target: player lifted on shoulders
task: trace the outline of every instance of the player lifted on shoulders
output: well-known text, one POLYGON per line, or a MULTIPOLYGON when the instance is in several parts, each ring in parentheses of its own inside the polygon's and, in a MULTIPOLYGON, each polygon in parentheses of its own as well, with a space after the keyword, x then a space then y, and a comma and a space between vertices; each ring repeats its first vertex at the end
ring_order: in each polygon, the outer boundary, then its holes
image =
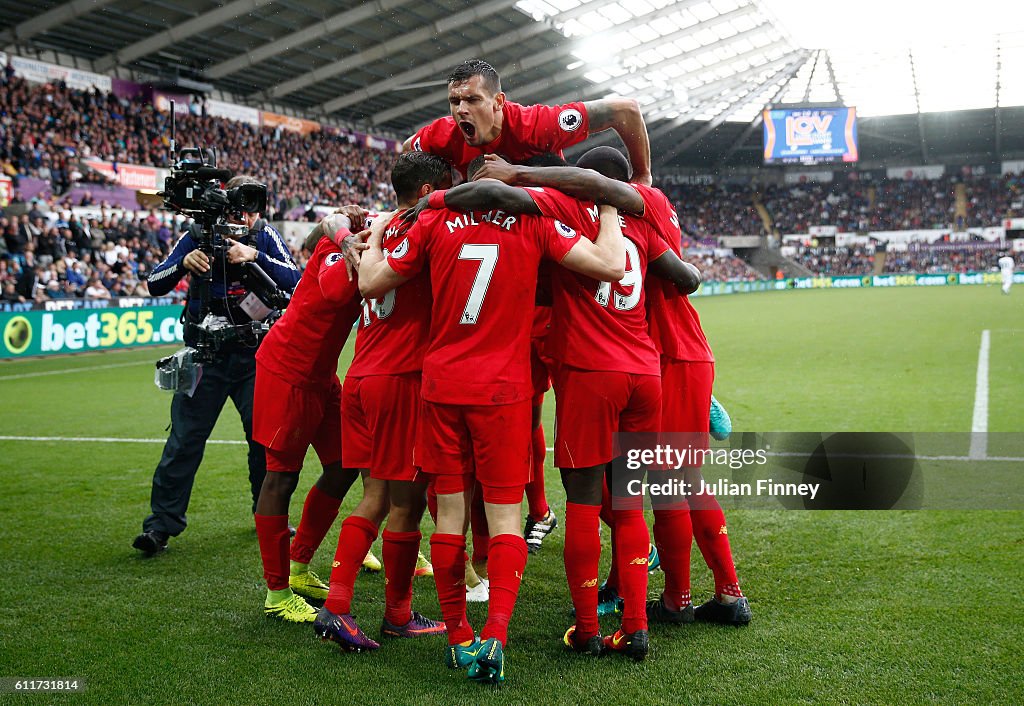
POLYGON ((610 128, 617 132, 628 150, 634 173, 634 181, 650 185, 650 147, 646 127, 637 102, 627 98, 611 98, 557 106, 535 105, 524 106, 507 100, 501 88, 499 75, 491 65, 482 60, 472 59, 457 66, 448 78, 448 96, 451 115, 431 122, 405 141, 405 148, 434 153, 446 159, 465 179, 469 163, 481 154, 501 154, 513 162, 522 162, 534 156, 546 153, 561 154, 561 150, 583 141, 590 135, 610 128))
MULTIPOLYGON (((361 469, 364 479, 364 497, 342 525, 327 600, 313 627, 318 635, 351 651, 373 650, 380 646, 361 631, 350 611, 358 569, 386 514, 387 524, 383 532, 383 561, 385 573, 385 612, 380 634, 385 637, 420 637, 444 633, 445 626, 411 610, 412 587, 421 537, 419 526, 426 504, 427 480, 413 466, 413 447, 420 406, 421 370, 429 334, 432 297, 428 275, 424 270, 400 287, 364 301, 354 356, 344 382, 343 401, 342 457, 345 467, 361 469)), ((413 206, 421 196, 451 185, 451 169, 443 159, 426 153, 414 152, 400 155, 390 175, 401 209, 413 206)), ((384 232, 382 247, 399 255, 407 228, 394 219, 384 232)))
MULTIPOLYGON (((573 226, 548 219, 491 211, 458 213, 443 208, 427 212, 408 232, 406 240, 385 256, 377 229, 360 265, 360 286, 365 296, 376 297, 408 280, 428 265, 434 299, 430 343, 423 363, 423 407, 416 450, 418 466, 432 475, 438 498, 437 526, 431 542, 435 581, 449 636, 448 665, 453 668, 467 668, 470 678, 485 682, 504 681, 504 644, 526 562, 527 548, 521 533, 521 502, 530 473, 530 405, 532 393, 529 362, 530 330, 539 263, 543 256, 604 281, 622 277, 625 252, 614 209, 602 207, 600 235, 596 243, 581 238, 573 226), (475 475, 481 484, 491 533, 489 557, 490 599, 487 619, 478 642, 465 613, 464 567, 467 496, 475 475)), ((434 200, 443 206, 442 191, 434 200)))

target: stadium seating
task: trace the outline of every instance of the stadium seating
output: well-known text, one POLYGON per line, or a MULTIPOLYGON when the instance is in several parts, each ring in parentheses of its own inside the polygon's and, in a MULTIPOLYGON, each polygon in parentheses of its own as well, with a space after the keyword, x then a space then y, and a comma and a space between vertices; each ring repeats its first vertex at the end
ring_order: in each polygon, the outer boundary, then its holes
MULTIPOLYGON (((0 168, 15 180, 15 200, 32 204, 26 216, 0 215, 0 283, 14 282, 16 291, 4 290, 4 297, 42 300, 61 297, 145 294, 144 274, 166 254, 173 237, 168 215, 156 212, 137 218, 131 210, 135 192, 106 184, 103 175, 82 168, 80 159, 94 157, 107 161, 166 167, 167 116, 143 101, 133 102, 108 94, 70 89, 58 82, 40 86, 9 75, 0 86, 0 168), (68 209, 88 205, 101 207, 100 218, 78 220, 68 209)), ((835 226, 839 232, 856 232, 990 226, 1023 213, 1024 176, 946 175, 937 179, 838 180, 834 182, 776 185, 686 184, 670 177, 657 183, 675 203, 683 232, 684 257, 702 269, 706 281, 752 280, 764 277, 738 258, 719 250, 721 236, 765 234, 766 219, 775 234, 806 233, 814 225, 835 226)), ((219 146, 221 164, 237 171, 256 173, 268 182, 272 196, 270 219, 315 220, 314 204, 358 203, 378 210, 393 203, 388 176, 392 155, 351 143, 344 137, 318 133, 308 135, 251 126, 218 118, 190 115, 178 119, 179 143, 219 146)), ((889 252, 885 272, 957 272, 990 267, 993 254, 984 249, 932 249, 914 243, 908 252, 889 252)), ((815 273, 834 275, 871 274, 876 258, 869 248, 801 247, 793 259, 815 273)), ((303 265, 303 252, 293 253, 303 265)))

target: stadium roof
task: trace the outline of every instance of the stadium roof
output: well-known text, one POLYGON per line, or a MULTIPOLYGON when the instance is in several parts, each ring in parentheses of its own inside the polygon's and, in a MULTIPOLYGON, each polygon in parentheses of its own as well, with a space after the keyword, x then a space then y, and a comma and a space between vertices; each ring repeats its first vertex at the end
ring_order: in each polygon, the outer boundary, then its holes
MULTIPOLYGON (((861 116, 1024 105, 1024 74, 1002 69, 1024 63, 1024 32, 996 37, 990 26, 985 32, 944 12, 900 14, 897 3, 888 0, 884 23, 861 9, 829 12, 828 20, 794 0, 368 0, 233 0, 0 0, 0 9, 10 25, 0 31, 0 47, 30 56, 58 52, 85 60, 84 68, 127 76, 129 71, 171 79, 177 75, 204 81, 244 103, 273 110, 285 106, 312 117, 341 121, 403 136, 447 110, 443 80, 452 66, 473 55, 487 59, 501 72, 506 93, 519 102, 555 103, 617 94, 635 96, 642 105, 655 147, 656 165, 709 166, 756 163, 759 111, 766 103, 842 101, 857 106, 861 116), (950 25, 968 28, 970 40, 935 33, 908 45, 911 26, 931 27, 933 15, 950 25), (879 27, 903 27, 903 31, 885 39, 879 27), (865 14, 875 26, 859 24, 865 14)), ((914 118, 914 135, 898 134, 886 144, 914 143, 918 160, 930 160, 929 116, 914 118)), ((1024 148, 995 111, 995 153, 1024 148)), ((1006 8, 1000 30, 1024 29, 1024 14, 1006 8)), ((984 15, 995 0, 975 0, 974 17, 984 15)))

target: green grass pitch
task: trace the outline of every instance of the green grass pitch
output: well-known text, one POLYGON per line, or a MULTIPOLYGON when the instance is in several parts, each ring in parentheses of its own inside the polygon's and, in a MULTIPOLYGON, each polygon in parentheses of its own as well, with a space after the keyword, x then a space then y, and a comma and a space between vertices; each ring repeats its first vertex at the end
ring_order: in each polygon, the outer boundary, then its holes
MULTIPOLYGON (((0 584, 0 677, 79 677, 88 683, 86 694, 38 697, 0 694, 0 703, 367 703, 439 704, 460 703, 1024 703, 1021 663, 1024 513, 1017 511, 819 512, 740 510, 730 513, 730 535, 742 584, 751 600, 755 620, 745 630, 703 625, 652 627, 652 658, 638 666, 613 657, 595 660, 563 653, 559 639, 570 622, 559 529, 528 565, 507 648, 507 684, 489 690, 443 668, 442 640, 390 643, 374 654, 352 655, 313 639, 311 627, 282 624, 263 618, 261 565, 248 505, 243 446, 210 445, 195 487, 187 530, 163 556, 143 561, 129 545, 145 515, 159 444, 12 440, 0 440, 0 553, 5 578, 0 584)), ((989 430, 1020 432, 1024 415, 1024 291, 1004 298, 995 286, 925 289, 783 292, 695 300, 718 360, 716 390, 740 430, 967 432, 971 425, 981 330, 991 330, 989 430)), ((0 364, 0 434, 6 436, 164 438, 170 398, 152 385, 154 350, 0 364)), ((352 610, 373 635, 383 613, 383 577, 361 574, 352 610)), ((432 617, 440 615, 431 580, 417 579, 414 606, 432 617)), ((694 598, 705 601, 714 586, 696 547, 693 562, 694 598)), ((314 560, 314 569, 327 576, 337 536, 337 524, 314 560)), ((237 415, 226 409, 213 438, 240 439, 237 415)), ((294 517, 318 467, 311 455, 292 506, 294 517)), ((561 516, 565 495, 549 465, 548 496, 561 516)), ((470 617, 479 628, 485 608, 470 605, 470 617)), ((653 596, 664 580, 658 572, 650 579, 653 596)), ((963 466, 983 480, 985 466, 963 466)))

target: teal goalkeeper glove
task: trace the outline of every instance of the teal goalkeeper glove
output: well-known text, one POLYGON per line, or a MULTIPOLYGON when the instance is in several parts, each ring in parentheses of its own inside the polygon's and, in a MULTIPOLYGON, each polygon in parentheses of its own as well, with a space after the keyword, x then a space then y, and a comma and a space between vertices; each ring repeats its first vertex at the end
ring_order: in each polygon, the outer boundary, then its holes
POLYGON ((710 414, 710 434, 715 440, 722 441, 726 440, 730 436, 732 429, 732 424, 731 419, 728 413, 718 400, 712 395, 711 399, 710 414))

